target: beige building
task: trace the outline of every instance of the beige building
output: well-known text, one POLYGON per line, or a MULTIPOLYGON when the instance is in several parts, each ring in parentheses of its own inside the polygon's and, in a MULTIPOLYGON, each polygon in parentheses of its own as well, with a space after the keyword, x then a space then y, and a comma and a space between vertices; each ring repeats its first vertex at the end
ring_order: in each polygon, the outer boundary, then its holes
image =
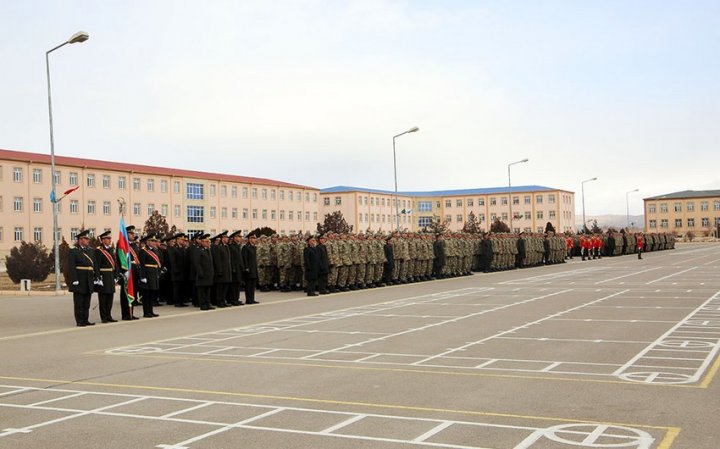
POLYGON ((398 194, 399 208, 394 207, 395 192, 343 186, 339 186, 321 190, 321 216, 340 210, 354 230, 394 230, 397 226, 398 209, 400 213, 400 228, 415 231, 421 230, 436 219, 448 222, 451 230, 461 230, 472 211, 482 229, 488 230, 491 223, 497 218, 506 223, 510 223, 510 201, 512 201, 513 228, 517 232, 543 232, 547 222, 551 222, 558 232, 574 231, 575 213, 574 192, 539 186, 523 186, 513 187, 511 196, 507 187, 496 188, 419 192, 402 192, 398 194))
MULTIPOLYGON (((184 231, 204 231, 212 234, 226 230, 242 230, 247 232, 258 227, 268 226, 282 233, 315 231, 318 220, 319 192, 316 188, 266 179, 94 160, 56 156, 57 198, 69 189, 80 187, 59 202, 58 226, 60 235, 71 241, 80 228, 88 228, 97 234, 109 229, 117 233, 120 220, 120 201, 125 203, 125 222, 141 228, 155 209, 166 217, 168 224, 184 231)), ((50 155, 4 150, 0 150, 0 257, 22 241, 39 241, 52 247, 53 207, 49 198, 52 187, 50 155)))
POLYGON ((644 199, 645 227, 646 232, 675 232, 682 235, 692 230, 696 234, 712 232, 720 227, 720 190, 695 191, 689 190, 647 198, 644 199))

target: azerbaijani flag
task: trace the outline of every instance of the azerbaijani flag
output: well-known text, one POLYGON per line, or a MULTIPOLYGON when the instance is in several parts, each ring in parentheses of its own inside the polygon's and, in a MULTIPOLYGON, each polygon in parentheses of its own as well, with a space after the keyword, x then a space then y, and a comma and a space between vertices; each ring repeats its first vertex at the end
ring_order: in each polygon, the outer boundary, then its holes
POLYGON ((129 306, 131 306, 134 299, 134 280, 133 280, 131 267, 132 263, 132 259, 130 253, 130 247, 126 228, 123 217, 121 215, 119 236, 117 246, 117 252, 120 268, 125 271, 127 281, 124 287, 129 306))

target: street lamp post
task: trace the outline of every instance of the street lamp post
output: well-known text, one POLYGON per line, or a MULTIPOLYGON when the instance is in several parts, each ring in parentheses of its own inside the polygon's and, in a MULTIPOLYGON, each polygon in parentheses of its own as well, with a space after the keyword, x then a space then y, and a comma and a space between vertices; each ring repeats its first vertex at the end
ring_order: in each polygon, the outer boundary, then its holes
POLYGON ((510 231, 512 234, 513 230, 513 223, 512 200, 511 174, 510 167, 513 165, 528 162, 529 159, 525 158, 525 159, 508 164, 508 185, 509 189, 508 194, 509 213, 510 231))
POLYGON ((393 152, 394 172, 395 194, 395 210, 397 219, 397 223, 396 227, 398 232, 400 231, 400 222, 399 212, 398 193, 397 174, 396 153, 396 147, 395 140, 396 138, 408 133, 413 133, 419 131, 419 127, 414 127, 393 137, 393 152))
POLYGON ((81 43, 89 39, 89 34, 81 31, 74 34, 65 42, 57 46, 46 52, 46 68, 48 96, 49 123, 50 139, 51 165, 51 200, 53 208, 53 244, 55 271, 55 292, 61 291, 60 282, 59 244, 58 227, 58 200, 55 192, 56 186, 54 141, 51 90, 49 60, 49 54, 67 44, 81 43))
POLYGON ((582 202, 583 222, 583 229, 586 228, 585 206, 584 193, 584 184, 588 182, 595 181, 597 180, 597 177, 595 177, 582 181, 581 185, 582 195, 582 202))
POLYGON ((629 194, 631 193, 638 192, 639 190, 637 187, 636 189, 626 192, 626 210, 627 226, 629 230, 630 225, 629 214, 629 194))

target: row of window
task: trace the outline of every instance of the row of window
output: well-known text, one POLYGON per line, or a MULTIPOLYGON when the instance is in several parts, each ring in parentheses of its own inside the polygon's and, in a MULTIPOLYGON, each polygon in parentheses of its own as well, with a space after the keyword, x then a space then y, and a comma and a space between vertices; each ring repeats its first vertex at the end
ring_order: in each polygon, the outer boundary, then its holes
MULTIPOLYGON (((279 214, 275 209, 270 210, 266 209, 261 210, 254 208, 251 211, 247 208, 242 208, 242 219, 246 220, 251 216, 253 220, 257 220, 259 217, 263 220, 276 220, 285 221, 287 216, 287 221, 303 221, 303 216, 302 211, 289 211, 279 210, 279 214)), ((186 207, 187 217, 187 221, 191 223, 203 223, 205 220, 205 206, 198 206, 189 205, 186 207)), ((210 220, 216 218, 217 210, 215 207, 209 207, 208 212, 210 220)), ((238 208, 231 208, 231 219, 238 219, 238 208)), ((228 218, 228 209, 224 207, 220 211, 221 218, 225 219, 228 218)), ((304 215, 304 221, 308 222, 311 221, 311 211, 306 211, 304 215)), ((312 221, 318 222, 318 212, 312 212, 312 221)), ((179 217, 179 206, 175 206, 176 217, 179 217)))
MULTIPOLYGON (((685 205, 685 210, 688 212, 695 212, 695 202, 688 201, 685 205)), ((683 212, 683 207, 682 202, 676 202, 673 204, 674 212, 683 212)), ((709 211, 709 201, 700 201, 700 211, 709 211)), ((668 213, 668 203, 660 203, 660 213, 668 213)), ((656 213, 656 204, 648 204, 648 213, 656 213)), ((720 211, 720 200, 715 200, 713 203, 713 209, 716 211, 720 211)))
MULTIPOLYGON (((298 191, 261 188, 254 188, 243 187, 240 191, 242 198, 246 199, 251 195, 252 199, 257 199, 259 194, 261 199, 268 199, 275 200, 278 195, 281 201, 288 200, 301 202, 303 198, 302 192, 298 191)), ((204 199, 204 183, 186 183, 187 199, 204 199)), ((13 167, 13 182, 23 183, 23 167, 13 167)), ((96 188, 96 175, 92 173, 87 173, 85 183, 86 188, 96 188)), ((43 178, 43 169, 32 169, 32 175, 33 183, 40 184, 43 178)), ((77 172, 69 172, 69 186, 79 186, 79 176, 77 172)), ((127 176, 117 176, 117 188, 125 191, 127 183, 127 176)), ((109 189, 112 182, 111 175, 101 175, 102 188, 109 189)), ((132 187, 134 191, 141 191, 142 181, 140 177, 132 177, 132 187)), ((155 193, 155 178, 146 178, 146 191, 155 193)), ((317 202, 317 193, 305 192, 305 202, 317 202)), ((160 193, 168 193, 169 184, 167 180, 160 180, 160 193)), ((181 194, 181 181, 173 181, 173 193, 181 194)), ((220 184, 220 197, 228 197, 228 185, 220 184)), ((238 186, 232 185, 229 190, 232 198, 238 198, 238 186)), ((212 197, 216 196, 216 184, 209 184, 208 194, 212 197)), ((62 180, 61 171, 55 171, 55 183, 60 185, 62 180)))
MULTIPOLYGON (((704 216, 701 220, 701 227, 706 228, 710 227, 710 218, 704 216)), ((686 221, 686 228, 695 228, 695 218, 687 218, 686 221)), ((669 222, 668 219, 660 219, 660 227, 666 230, 669 226, 669 222)), ((675 229, 683 227, 683 219, 674 219, 675 229)), ((653 229, 657 228, 657 219, 649 219, 649 228, 653 229)), ((714 217, 714 226, 720 225, 720 217, 714 217)))
MULTIPOLYGON (((370 206, 386 206, 386 198, 379 198, 364 196, 359 196, 358 201, 359 205, 368 205, 368 198, 370 198, 370 206)), ((463 207, 464 201, 468 207, 474 207, 475 201, 472 197, 467 199, 455 199, 455 207, 463 207)), ((420 211, 430 211, 432 208, 432 201, 418 201, 418 207, 420 211)), ((547 196, 549 204, 554 204, 556 200, 555 194, 550 194, 547 196)), ((531 204, 532 196, 526 194, 523 198, 524 204, 531 204)), ((543 204, 543 195, 535 195, 536 204, 543 204)), ((445 208, 451 208, 453 203, 452 199, 445 199, 445 208)), ((499 198, 502 205, 508 205, 508 197, 504 196, 499 198)), ((478 206, 485 206, 485 198, 477 198, 477 202, 478 206)), ((490 205, 497 205, 497 198, 492 196, 489 200, 490 205)), ((513 196, 513 204, 520 204, 520 196, 513 196)), ((341 205, 341 197, 335 197, 335 205, 341 205)), ((570 195, 564 195, 564 202, 570 202, 570 195)), ((325 197, 325 206, 330 205, 330 199, 325 197)), ((406 207, 406 200, 402 200, 403 207, 406 207)), ((437 201, 437 208, 440 208, 440 201, 437 201)), ((388 199, 387 204, 390 205, 390 199, 388 199)))

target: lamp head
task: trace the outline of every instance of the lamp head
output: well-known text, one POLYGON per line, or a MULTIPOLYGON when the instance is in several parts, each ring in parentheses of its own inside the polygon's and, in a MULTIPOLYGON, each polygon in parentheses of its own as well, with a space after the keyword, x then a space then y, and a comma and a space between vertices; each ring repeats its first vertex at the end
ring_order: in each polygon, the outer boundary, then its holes
POLYGON ((529 161, 530 160, 526 158, 522 160, 519 162, 525 163, 529 161))
POLYGON ((417 127, 413 127, 407 131, 407 133, 411 133, 419 131, 419 128, 417 127))
POLYGON ((68 40, 67 43, 72 44, 77 43, 81 43, 86 41, 90 38, 88 33, 83 31, 79 31, 71 36, 68 40))

